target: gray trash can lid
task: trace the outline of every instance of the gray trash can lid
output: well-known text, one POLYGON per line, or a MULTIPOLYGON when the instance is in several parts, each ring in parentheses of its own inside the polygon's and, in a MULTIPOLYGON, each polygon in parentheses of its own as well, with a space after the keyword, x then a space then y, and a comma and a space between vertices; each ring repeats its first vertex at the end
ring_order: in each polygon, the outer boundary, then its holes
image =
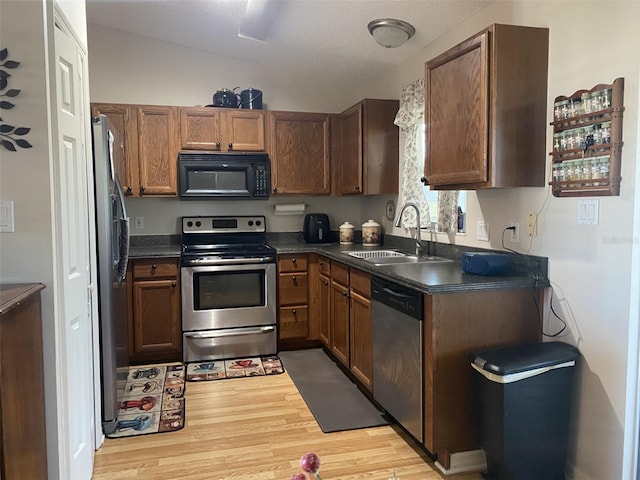
POLYGON ((470 354, 470 359, 474 368, 482 373, 487 372, 495 376, 508 376, 531 371, 542 372, 568 363, 574 365, 580 354, 576 347, 562 342, 546 342, 544 343, 528 344, 502 347, 470 354))

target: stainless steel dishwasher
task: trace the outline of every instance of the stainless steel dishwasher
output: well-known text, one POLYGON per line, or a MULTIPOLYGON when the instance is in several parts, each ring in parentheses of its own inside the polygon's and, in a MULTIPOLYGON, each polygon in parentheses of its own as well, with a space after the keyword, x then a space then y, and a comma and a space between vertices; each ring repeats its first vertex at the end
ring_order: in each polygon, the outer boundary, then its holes
POLYGON ((373 398, 414 437, 419 441, 423 442, 423 385, 422 364, 423 294, 407 287, 373 276, 371 287, 373 334, 373 398))

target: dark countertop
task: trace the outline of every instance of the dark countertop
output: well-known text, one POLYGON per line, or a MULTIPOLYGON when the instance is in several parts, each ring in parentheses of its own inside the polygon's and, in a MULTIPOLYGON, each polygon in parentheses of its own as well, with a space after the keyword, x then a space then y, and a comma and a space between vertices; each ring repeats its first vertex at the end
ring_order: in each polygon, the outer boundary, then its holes
POLYGON ((45 288, 45 285, 38 283, 22 283, 18 284, 0 284, 0 314, 5 314, 10 310, 18 306, 31 296, 45 288))
MULTIPOLYGON (((276 249, 278 254, 307 253, 315 252, 367 272, 371 274, 423 292, 432 294, 490 290, 499 290, 519 288, 537 288, 548 287, 549 283, 546 277, 521 273, 516 273, 506 276, 482 276, 469 274, 462 271, 460 258, 448 257, 451 262, 404 264, 377 266, 365 260, 347 255, 349 251, 384 249, 393 248, 388 246, 372 247, 364 247, 359 244, 350 245, 330 244, 308 244, 276 240, 268 243, 276 249)), ((408 253, 413 252, 402 250, 408 253)))
POLYGON ((146 245, 142 246, 130 247, 129 254, 129 259, 146 258, 171 257, 177 258, 180 257, 181 251, 181 245, 146 245))
MULTIPOLYGON (((550 286, 546 273, 546 258, 521 255, 515 257, 514 262, 519 265, 515 272, 505 276, 480 276, 462 272, 460 257, 461 251, 474 249, 463 247, 452 247, 438 243, 436 256, 450 258, 451 262, 431 263, 400 264, 377 266, 365 260, 347 255, 348 251, 383 249, 393 248, 411 254, 413 242, 407 239, 401 239, 390 237, 384 241, 385 245, 377 247, 364 247, 360 244, 342 245, 337 243, 325 244, 308 244, 297 240, 296 236, 277 234, 268 239, 268 243, 275 248, 278 254, 305 253, 317 253, 374 275, 429 294, 511 289, 518 288, 542 288, 550 286)), ((131 236, 130 257, 132 259, 140 258, 179 257, 181 252, 180 236, 152 236, 131 236)))

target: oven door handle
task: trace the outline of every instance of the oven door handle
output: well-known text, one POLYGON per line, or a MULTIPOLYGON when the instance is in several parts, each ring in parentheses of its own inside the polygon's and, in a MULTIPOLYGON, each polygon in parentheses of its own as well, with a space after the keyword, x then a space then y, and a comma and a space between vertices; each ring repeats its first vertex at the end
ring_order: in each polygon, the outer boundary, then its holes
POLYGON ((187 260, 187 264, 208 266, 207 265, 213 266, 220 265, 249 264, 255 264, 274 263, 274 257, 270 256, 257 257, 249 258, 230 258, 226 259, 218 258, 207 258, 206 256, 201 259, 187 260))
POLYGON ((196 332, 185 332, 184 334, 186 338, 197 339, 205 339, 226 337, 235 336, 239 336, 261 334, 269 333, 275 330, 275 326, 264 326, 266 327, 246 328, 219 330, 220 331, 202 333, 196 332))

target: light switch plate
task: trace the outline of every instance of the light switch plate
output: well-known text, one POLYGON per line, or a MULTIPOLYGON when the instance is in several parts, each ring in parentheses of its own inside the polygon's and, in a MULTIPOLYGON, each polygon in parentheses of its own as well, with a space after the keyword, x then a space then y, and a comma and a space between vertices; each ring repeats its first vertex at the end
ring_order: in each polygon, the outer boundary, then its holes
POLYGON ((583 199, 578 202, 578 224, 593 225, 599 225, 599 199, 583 199))
POLYGON ((489 241, 489 224, 483 221, 478 221, 477 224, 477 240, 484 241, 489 241))
POLYGON ((10 233, 14 232, 14 208, 13 201, 0 201, 0 232, 10 233))

